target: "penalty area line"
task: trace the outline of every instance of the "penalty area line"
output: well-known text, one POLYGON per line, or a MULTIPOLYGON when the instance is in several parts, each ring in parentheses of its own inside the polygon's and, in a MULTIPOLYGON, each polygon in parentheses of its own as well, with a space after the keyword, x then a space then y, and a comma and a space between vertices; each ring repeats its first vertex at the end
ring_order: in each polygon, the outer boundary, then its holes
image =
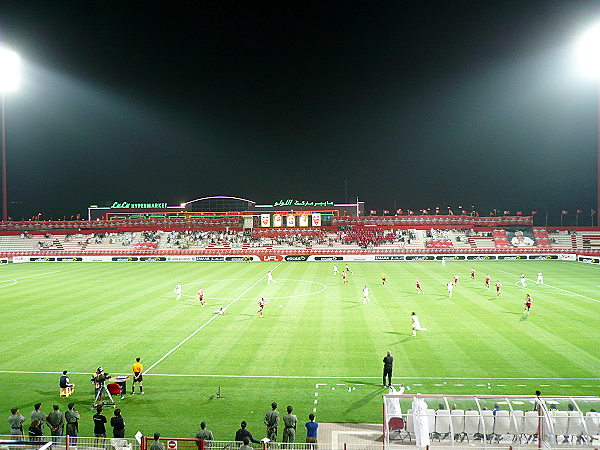
MULTIPOLYGON (((157 361, 144 371, 144 375, 146 375, 156 366, 161 362, 184 344, 214 320, 218 318, 221 315, 214 315, 203 324, 199 327, 192 333, 184 339, 178 344, 170 350, 157 361)), ((262 281, 263 281, 266 276, 265 274, 260 278, 242 293, 223 308, 225 312, 229 307, 235 303, 241 298, 248 292, 256 286, 262 281)), ((280 266, 283 263, 279 263, 273 270, 280 266)))
MULTIPOLYGON (((600 303, 600 300, 596 299, 580 294, 564 289, 545 283, 543 284, 538 284, 538 286, 546 286, 566 293, 572 295, 580 297, 600 303)), ((507 274, 509 275, 516 276, 518 275, 514 274, 499 269, 499 271, 507 274)), ((533 280, 525 278, 527 279, 525 280, 531 281, 533 286, 533 280)))

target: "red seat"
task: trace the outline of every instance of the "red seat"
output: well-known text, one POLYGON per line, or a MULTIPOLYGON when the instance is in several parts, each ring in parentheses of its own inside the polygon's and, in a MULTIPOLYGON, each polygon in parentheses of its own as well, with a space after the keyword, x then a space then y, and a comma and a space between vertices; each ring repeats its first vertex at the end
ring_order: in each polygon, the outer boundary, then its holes
POLYGON ((410 434, 406 430, 406 422, 403 418, 399 417, 393 417, 388 421, 389 437, 391 439, 396 439, 403 440, 408 437, 410 441, 410 434), (398 436, 392 437, 392 433, 397 433, 398 436), (403 431, 405 434, 403 437, 403 431))

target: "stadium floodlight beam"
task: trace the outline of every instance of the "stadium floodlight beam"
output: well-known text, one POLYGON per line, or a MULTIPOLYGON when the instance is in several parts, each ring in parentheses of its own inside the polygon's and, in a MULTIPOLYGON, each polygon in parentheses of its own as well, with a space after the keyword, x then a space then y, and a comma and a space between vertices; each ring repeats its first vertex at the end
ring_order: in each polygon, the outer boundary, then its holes
POLYGON ((6 222, 8 218, 7 209, 7 182, 6 159, 6 133, 5 110, 5 94, 18 88, 20 77, 20 59, 16 52, 6 48, 0 48, 0 85, 1 107, 2 146, 2 189, 3 207, 2 220, 6 222))
POLYGON ((598 134, 597 138, 598 158, 597 202, 596 213, 600 215, 600 21, 592 26, 579 37, 575 47, 575 55, 580 72, 585 76, 596 80, 598 93, 598 111, 597 116, 598 134))

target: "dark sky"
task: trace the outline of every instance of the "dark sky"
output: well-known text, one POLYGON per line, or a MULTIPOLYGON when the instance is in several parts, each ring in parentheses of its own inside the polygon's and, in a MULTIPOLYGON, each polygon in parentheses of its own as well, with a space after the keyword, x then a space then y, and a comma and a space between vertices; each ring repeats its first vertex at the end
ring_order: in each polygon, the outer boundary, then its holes
POLYGON ((7 97, 9 214, 18 218, 43 211, 46 217, 86 213, 88 204, 109 204, 115 201, 176 203, 210 195, 235 195, 267 204, 283 198, 344 202, 346 196, 367 201, 367 209, 418 208, 468 205, 486 213, 492 208, 530 211, 590 210, 596 204, 597 92, 594 83, 577 75, 571 53, 575 37, 600 16, 599 1, 497 1, 279 2, 275 3, 202 1, 196 3, 124 1, 0 1, 1 39, 19 52, 24 62, 22 88, 7 97))

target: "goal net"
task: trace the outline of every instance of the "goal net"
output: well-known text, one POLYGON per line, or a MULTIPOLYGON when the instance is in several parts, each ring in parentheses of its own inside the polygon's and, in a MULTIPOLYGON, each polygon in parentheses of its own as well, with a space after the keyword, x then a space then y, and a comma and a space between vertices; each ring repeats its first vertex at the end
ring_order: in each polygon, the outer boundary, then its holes
POLYGON ((411 443, 420 447, 431 445, 452 445, 459 443, 479 446, 493 443, 516 446, 525 445, 529 447, 546 448, 589 445, 597 446, 600 441, 600 397, 564 396, 541 396, 453 395, 403 394, 392 393, 383 395, 383 430, 385 443, 411 443))

